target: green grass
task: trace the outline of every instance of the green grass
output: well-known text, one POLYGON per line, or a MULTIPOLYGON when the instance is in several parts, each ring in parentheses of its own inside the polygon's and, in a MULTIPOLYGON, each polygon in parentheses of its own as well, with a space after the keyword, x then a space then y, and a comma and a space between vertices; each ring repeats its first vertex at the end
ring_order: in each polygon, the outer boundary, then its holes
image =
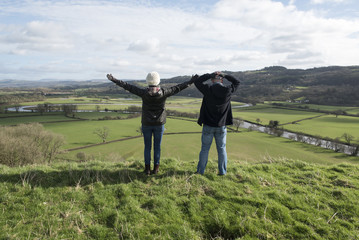
MULTIPOLYGON (((210 151, 209 160, 204 176, 194 174, 201 145, 201 127, 195 122, 168 118, 162 144, 160 171, 158 175, 147 176, 143 175, 143 139, 139 134, 140 118, 120 120, 44 123, 45 129, 65 135, 67 143, 63 149, 72 148, 102 142, 93 132, 97 128, 108 127, 110 131, 108 141, 134 136, 139 138, 105 144, 61 154, 59 159, 50 165, 37 165, 10 168, 0 164, 0 239, 199 239, 359 239, 359 207, 357 203, 359 196, 359 157, 352 157, 310 145, 253 131, 227 132, 228 174, 224 176, 217 176, 217 154, 214 142, 210 151), (80 163, 76 156, 80 151, 87 157, 80 163), (186 134, 170 134, 186 131, 186 134)), ((357 121, 347 117, 330 118, 326 116, 312 120, 306 120, 295 126, 318 122, 317 127, 351 129, 356 132, 357 121)), ((284 121, 306 118, 311 114, 299 111, 279 111, 256 106, 249 111, 239 111, 234 114, 255 112, 273 121, 272 116, 279 116, 284 121)), ((185 99, 178 99, 169 105, 179 109, 192 108, 197 102, 185 99)), ((5 125, 12 121, 40 121, 37 117, 7 118, 5 125)), ((95 119, 103 113, 84 113, 82 117, 95 119)), ((247 115, 253 120, 259 117, 247 115)), ((51 116, 42 116, 43 120, 51 116)))
MULTIPOLYGON (((309 163, 313 163, 325 165, 330 165, 342 163, 359 164, 359 157, 351 157, 344 154, 302 143, 292 141, 287 139, 269 136, 263 133, 255 132, 242 132, 240 133, 229 133, 227 137, 227 147, 228 161, 230 162, 236 159, 240 159, 249 163, 258 163, 267 158, 287 158, 304 161, 309 163)), ((125 141, 111 143, 74 151, 61 155, 61 158, 66 159, 76 160, 76 154, 83 151, 89 158, 102 159, 106 161, 115 156, 125 160, 138 159, 143 159, 143 138, 138 138, 125 141)), ((164 135, 161 150, 161 158, 168 158, 174 157, 180 161, 190 159, 197 161, 201 146, 201 134, 164 135)), ((214 142, 209 155, 209 159, 215 160, 218 158, 214 142)))
POLYGON ((345 133, 350 134, 355 137, 354 142, 359 143, 359 118, 357 117, 340 116, 336 117, 333 115, 327 115, 319 118, 303 121, 296 124, 291 124, 284 126, 286 130, 287 129, 291 131, 303 132, 308 133, 312 135, 319 135, 325 137, 335 138, 340 137, 345 133))
POLYGON ((254 122, 258 119, 260 119, 262 124, 267 125, 270 120, 274 120, 279 121, 280 124, 291 122, 298 120, 312 117, 320 115, 320 113, 309 112, 297 110, 284 109, 269 107, 266 105, 259 105, 261 106, 256 106, 252 108, 239 108, 233 109, 233 114, 235 118, 241 118, 248 121, 254 122))
POLYGON ((292 103, 284 102, 278 102, 289 106, 306 107, 309 109, 316 110, 333 112, 338 110, 342 110, 347 112, 348 113, 355 114, 359 112, 359 108, 357 107, 338 106, 323 105, 311 104, 292 103))
POLYGON ((107 139, 109 141, 122 138, 139 135, 139 133, 135 130, 138 130, 140 126, 140 118, 135 119, 116 120, 96 121, 86 121, 64 122, 53 124, 49 123, 44 125, 46 129, 64 135, 67 143, 64 147, 65 149, 78 147, 86 145, 99 143, 103 141, 97 136, 93 132, 97 129, 101 129, 106 126, 109 130, 109 135, 107 139))
MULTIPOLYGON (((140 118, 133 119, 104 121, 67 122, 52 124, 44 124, 45 128, 54 132, 63 134, 67 142, 64 149, 74 148, 102 142, 100 138, 93 134, 94 129, 105 126, 110 129, 109 141, 126 138, 133 136, 138 136, 138 138, 119 142, 110 143, 74 151, 61 155, 61 159, 69 159, 76 160, 76 153, 83 152, 92 158, 103 159, 110 155, 118 156, 127 160, 132 158, 143 159, 143 139, 136 130, 140 127, 140 118)), ((256 163, 266 157, 286 158, 306 161, 310 163, 330 164, 347 163, 359 163, 359 157, 351 157, 341 153, 336 153, 333 151, 283 138, 274 137, 263 133, 241 129, 241 132, 228 132, 227 148, 229 160, 234 159, 240 159, 252 163, 256 163)), ((197 159, 201 146, 201 127, 194 121, 186 121, 168 118, 165 127, 165 134, 162 141, 161 154, 162 158, 191 159, 197 159), (173 134, 173 133, 187 132, 187 134, 173 134)), ((217 155, 214 141, 210 153, 210 159, 216 159, 217 155)))
POLYGON ((129 161, 73 163, 62 163, 46 166, 32 166, 17 168, 0 167, 0 231, 0 239, 326 239, 357 239, 359 235, 359 208, 357 201, 359 194, 359 167, 348 164, 324 166, 285 159, 258 164, 249 164, 240 160, 230 161, 227 176, 217 176, 215 161, 208 165, 205 175, 193 175, 196 161, 171 159, 162 159, 159 174, 147 177, 142 173, 143 167, 142 161, 133 160, 129 161))
POLYGON ((106 117, 110 117, 115 118, 117 117, 126 118, 128 117, 128 114, 126 114, 115 112, 78 112, 77 114, 76 112, 76 117, 83 119, 87 119, 94 120, 102 119, 106 117))
POLYGON ((13 115, 9 117, 0 118, 0 125, 13 125, 25 123, 39 122, 42 123, 47 122, 68 121, 72 121, 76 119, 66 117, 63 113, 54 113, 49 114, 39 115, 36 114, 38 113, 25 113, 27 114, 21 113, 16 114, 18 115, 13 115), (36 115, 38 116, 30 116, 32 115, 36 115))

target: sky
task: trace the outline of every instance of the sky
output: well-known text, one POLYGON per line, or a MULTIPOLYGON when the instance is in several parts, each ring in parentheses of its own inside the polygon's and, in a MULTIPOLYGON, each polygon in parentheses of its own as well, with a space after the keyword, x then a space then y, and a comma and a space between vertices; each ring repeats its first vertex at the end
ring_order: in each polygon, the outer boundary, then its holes
POLYGON ((106 73, 112 73, 117 79, 145 79, 148 72, 157 71, 162 78, 196 74, 210 73, 216 71, 244 71, 257 70, 270 66, 283 66, 290 69, 297 68, 304 69, 328 66, 344 66, 359 65, 359 1, 355 0, 175 0, 0 0, 0 80, 10 79, 19 80, 77 80, 106 79, 106 73))

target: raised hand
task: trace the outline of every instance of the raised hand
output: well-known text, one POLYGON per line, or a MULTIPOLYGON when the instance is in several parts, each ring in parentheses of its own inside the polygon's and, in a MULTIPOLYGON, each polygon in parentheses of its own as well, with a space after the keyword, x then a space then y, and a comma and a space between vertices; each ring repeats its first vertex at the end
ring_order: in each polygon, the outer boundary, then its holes
POLYGON ((195 82, 198 78, 199 77, 196 73, 194 76, 193 74, 189 82, 191 84, 195 82))
POLYGON ((113 82, 117 82, 118 80, 111 75, 113 74, 107 74, 107 78, 111 81, 113 82))

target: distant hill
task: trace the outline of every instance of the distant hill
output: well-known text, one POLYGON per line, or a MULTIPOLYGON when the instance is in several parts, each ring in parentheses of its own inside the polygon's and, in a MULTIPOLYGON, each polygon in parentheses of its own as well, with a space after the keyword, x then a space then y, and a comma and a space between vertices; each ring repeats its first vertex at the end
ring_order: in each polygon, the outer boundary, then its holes
POLYGON ((65 80, 53 80, 49 79, 43 80, 34 81, 24 80, 16 80, 9 79, 5 80, 0 80, 0 88, 12 88, 14 87, 19 88, 50 87, 59 87, 80 86, 91 86, 100 84, 105 82, 105 80, 89 80, 85 81, 65 80))
MULTIPOLYGON (((246 102, 259 102, 271 100, 288 101, 286 100, 297 101, 303 101, 318 104, 343 105, 359 106, 359 66, 352 66, 342 67, 338 66, 314 68, 304 70, 302 69, 290 69, 280 66, 272 66, 260 70, 237 72, 224 71, 224 73, 230 74, 240 79, 241 85, 239 90, 236 95, 235 99, 246 102)), ((162 81, 170 83, 181 82, 189 79, 190 76, 185 77, 182 76, 162 81)), ((199 95, 197 91, 190 91, 192 96, 199 95)))
MULTIPOLYGON (((290 69, 280 66, 272 66, 257 70, 232 72, 234 71, 222 71, 225 73, 230 74, 240 79, 241 85, 239 90, 234 97, 235 100, 254 103, 273 100, 284 101, 303 101, 317 104, 344 105, 359 106, 359 66, 335 66, 306 69, 290 69)), ((80 87, 84 88, 89 87, 107 87, 114 86, 110 82, 103 80, 73 81, 69 80, 64 81, 52 80, 31 81, 11 80, 2 80, 0 83, 0 88, 11 87, 23 87, 27 88, 42 87, 54 87, 73 88, 80 87)), ((161 80, 162 85, 169 85, 183 82, 189 80, 192 76, 177 76, 175 77, 161 80)), ((201 95, 193 86, 180 93, 180 95, 187 96, 201 97, 201 95)), ((143 81, 129 80, 125 80, 141 83, 143 81)))

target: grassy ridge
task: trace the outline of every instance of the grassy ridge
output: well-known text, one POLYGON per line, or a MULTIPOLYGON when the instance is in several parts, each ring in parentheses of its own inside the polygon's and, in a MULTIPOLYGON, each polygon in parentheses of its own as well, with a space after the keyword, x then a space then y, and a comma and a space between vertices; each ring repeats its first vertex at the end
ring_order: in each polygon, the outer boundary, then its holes
POLYGON ((50 166, 35 166, 23 168, 11 168, 0 166, 0 234, 0 239, 215 239, 357 239, 359 235, 359 207, 357 203, 359 196, 359 167, 348 164, 321 166, 297 161, 285 160, 274 161, 258 164, 249 164, 239 161, 231 162, 228 175, 224 177, 216 176, 216 163, 212 161, 204 175, 194 175, 192 169, 196 166, 196 161, 179 161, 175 159, 162 159, 160 175, 145 177, 142 172, 142 161, 90 162, 81 164, 73 163, 62 163, 50 166))
MULTIPOLYGON (((238 133, 229 132, 227 147, 229 162, 229 174, 224 177, 217 176, 216 149, 212 147, 205 175, 194 175, 200 148, 200 133, 165 135, 163 139, 160 175, 147 177, 143 175, 143 138, 102 145, 64 154, 60 160, 69 160, 50 165, 9 168, 0 164, 0 239, 279 239, 359 239, 359 208, 357 202, 359 196, 358 157, 353 157, 301 143, 256 132, 242 130, 238 133), (73 162, 80 151, 91 157, 84 163, 73 162)), ((122 120, 45 123, 44 128, 63 135, 68 139, 64 149, 102 142, 93 132, 97 128, 107 127, 111 130, 108 141, 139 135, 140 118, 122 120)), ((269 120, 277 120, 275 116, 281 117, 280 123, 308 117, 312 114, 301 111, 280 111, 272 109, 262 110, 248 117, 255 119, 265 117, 269 120)), ((201 128, 194 122, 167 118, 166 133, 187 132, 200 132, 201 128)), ((193 100, 179 99, 168 105, 175 109, 194 109, 192 105, 199 104, 193 100)), ((335 126, 339 125, 345 129, 352 129, 357 125, 343 124, 339 120, 335 126)), ((17 118, 19 122, 39 119, 28 118, 17 118)), ((325 120, 320 126, 328 126, 330 121, 325 120)), ((254 110, 240 112, 236 110, 238 116, 254 110)), ((12 124, 9 118, 0 124, 12 124)), ((97 117, 101 113, 95 113, 92 117, 97 117)), ((48 119, 44 115, 41 120, 48 119)))

